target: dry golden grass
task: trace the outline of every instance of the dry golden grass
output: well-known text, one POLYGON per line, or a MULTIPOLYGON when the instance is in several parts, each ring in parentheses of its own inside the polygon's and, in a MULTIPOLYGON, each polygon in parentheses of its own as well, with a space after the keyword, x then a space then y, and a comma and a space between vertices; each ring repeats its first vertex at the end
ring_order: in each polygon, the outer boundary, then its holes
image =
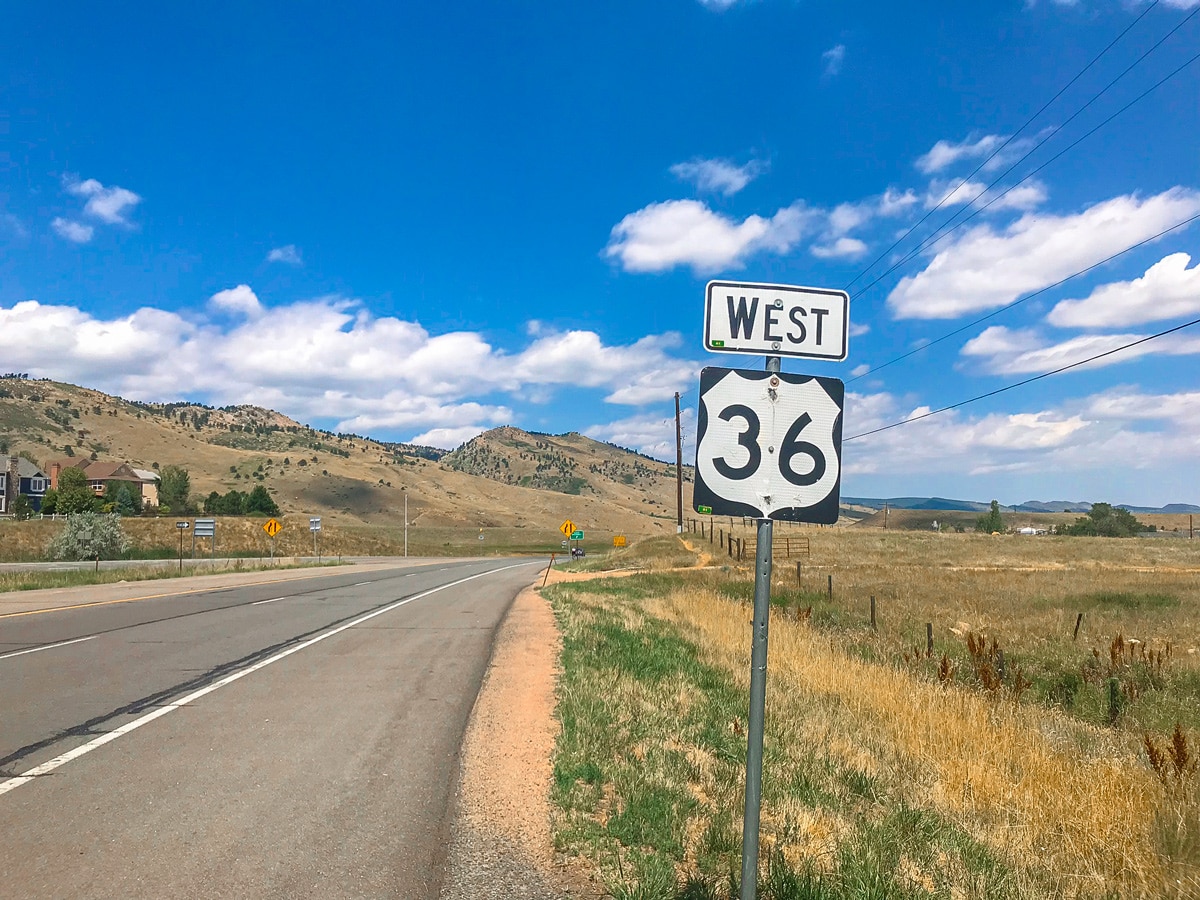
MULTIPOLYGON (((784 528, 780 535, 803 533, 811 539, 811 555, 787 560, 776 554, 773 582, 776 591, 797 588, 796 563, 801 562, 803 590, 824 593, 832 575, 834 604, 846 621, 868 624, 870 596, 877 598, 878 635, 861 637, 884 652, 925 642, 925 623, 933 623, 937 651, 949 644, 961 645, 966 628, 998 639, 1007 652, 1044 657, 1082 655, 1094 647, 1107 658, 1109 643, 1119 633, 1163 649, 1170 641, 1176 668, 1200 672, 1200 540, 996 536, 784 528), (1131 607, 1095 601, 1098 594, 1162 597, 1179 601, 1168 606, 1131 607), (1078 612, 1085 613, 1077 640, 1072 637, 1078 612)), ((751 560, 741 563, 747 573, 751 560)))
MULTIPOLYGON (((1144 762, 1102 734, 1088 734, 1090 749, 1083 750, 1075 738, 1085 726, 1068 723, 1048 712, 994 701, 974 692, 931 684, 899 669, 867 663, 846 654, 813 629, 778 616, 771 625, 769 712, 776 730, 821 743, 842 762, 883 780, 892 790, 963 825, 981 843, 994 849, 1001 857, 1070 892, 1099 893, 1110 888, 1153 896, 1169 874, 1155 842, 1154 822, 1162 800, 1160 787, 1144 762)), ((648 607, 648 611, 680 625, 701 647, 708 659, 728 669, 747 689, 750 634, 745 609, 710 591, 683 589, 648 607)), ((834 819, 802 808, 768 810, 767 824, 807 816, 813 823, 802 831, 808 844, 794 849, 805 854, 835 837, 840 827, 834 819)))
MULTIPOLYGON (((1200 897, 1200 778, 1195 771, 1200 713, 1196 700, 1200 637, 1200 541, 1029 538, 797 529, 811 538, 812 554, 802 558, 804 591, 796 591, 795 560, 777 559, 772 596, 819 605, 811 621, 775 607, 771 622, 763 847, 799 867, 813 863, 832 872, 912 809, 958 829, 1004 865, 992 870, 968 847, 899 859, 891 875, 920 894, 1021 897, 1200 897), (1105 665, 1117 634, 1171 648, 1168 683, 1152 696, 1130 696, 1115 728, 1087 722, 1094 711, 1061 707, 1035 690, 1014 702, 1012 662, 1075 671, 1095 647, 1105 665), (971 663, 964 644, 971 634, 995 637, 1010 659, 1009 679, 993 686, 937 679, 938 656, 947 649, 964 670, 971 663), (934 658, 905 663, 904 650, 925 641, 925 622, 935 623, 934 658), (879 631, 867 626, 870 595, 879 601, 879 631), (1071 639, 1077 611, 1085 612, 1079 639, 1071 639), (835 579, 832 604, 823 598, 831 573, 835 579)), ((696 697, 669 681, 643 685, 607 674, 604 691, 615 735, 648 730, 632 752, 649 764, 673 754, 686 760, 686 777, 665 784, 696 801, 683 829, 682 871, 692 870, 716 847, 732 848, 740 830, 740 778, 720 740, 673 737, 694 732, 696 697)), ((729 674, 743 698, 748 689, 750 564, 682 574, 645 576, 622 595, 616 585, 579 585, 571 616, 615 623, 632 635, 652 635, 661 621, 698 648, 701 661, 729 674)), ((744 705, 714 726, 744 750, 744 705)), ((623 804, 620 785, 607 810, 623 804)))

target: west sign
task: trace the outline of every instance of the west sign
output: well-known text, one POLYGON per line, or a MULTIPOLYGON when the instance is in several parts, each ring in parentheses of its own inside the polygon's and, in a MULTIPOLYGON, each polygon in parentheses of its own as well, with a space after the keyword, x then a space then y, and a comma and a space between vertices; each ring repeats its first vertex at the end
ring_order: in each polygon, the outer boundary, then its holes
POLYGON ((833 360, 845 360, 848 352, 849 296, 845 291, 786 285, 711 281, 706 290, 704 347, 709 351, 833 360))

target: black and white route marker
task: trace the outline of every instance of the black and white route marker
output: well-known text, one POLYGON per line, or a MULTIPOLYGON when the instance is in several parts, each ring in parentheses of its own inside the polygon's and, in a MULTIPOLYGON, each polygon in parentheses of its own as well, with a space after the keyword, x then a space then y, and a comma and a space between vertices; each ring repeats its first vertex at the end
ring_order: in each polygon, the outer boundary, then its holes
POLYGON ((707 367, 701 371, 696 454, 695 510, 701 514, 742 516, 824 524, 835 524, 839 514, 844 383, 839 379, 762 371, 707 367))

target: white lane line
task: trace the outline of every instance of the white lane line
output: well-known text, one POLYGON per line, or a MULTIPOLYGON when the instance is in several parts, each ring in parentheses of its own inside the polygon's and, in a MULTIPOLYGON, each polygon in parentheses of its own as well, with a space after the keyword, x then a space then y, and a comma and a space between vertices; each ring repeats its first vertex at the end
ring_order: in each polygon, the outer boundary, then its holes
POLYGON ((284 597, 280 597, 258 601, 253 602, 251 605, 260 605, 270 603, 277 602, 288 598, 285 595, 284 597))
POLYGON ((99 635, 92 635, 84 637, 17 651, 0 654, 0 660, 7 659, 27 654, 69 645, 91 640, 99 635))
POLYGON ((363 586, 371 584, 371 582, 367 581, 356 583, 352 586, 363 586))
POLYGON ((472 575, 423 592, 368 613, 280 652, 195 691, 174 702, 161 706, 146 714, 21 774, 0 782, 0 796, 38 777, 46 774, 177 709, 181 708, 223 687, 289 656, 362 623, 433 594, 485 576, 524 566, 535 565, 541 563, 527 562, 472 575))

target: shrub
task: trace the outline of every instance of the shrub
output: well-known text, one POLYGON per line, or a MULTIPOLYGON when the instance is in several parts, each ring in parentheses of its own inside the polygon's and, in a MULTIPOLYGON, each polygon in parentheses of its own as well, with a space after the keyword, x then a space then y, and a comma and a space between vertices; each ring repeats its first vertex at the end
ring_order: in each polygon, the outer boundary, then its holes
POLYGON ((120 524, 119 516, 112 514, 98 514, 94 512, 80 512, 68 516, 65 527, 50 543, 47 553, 52 559, 65 560, 111 559, 120 557, 128 549, 129 541, 120 524))

